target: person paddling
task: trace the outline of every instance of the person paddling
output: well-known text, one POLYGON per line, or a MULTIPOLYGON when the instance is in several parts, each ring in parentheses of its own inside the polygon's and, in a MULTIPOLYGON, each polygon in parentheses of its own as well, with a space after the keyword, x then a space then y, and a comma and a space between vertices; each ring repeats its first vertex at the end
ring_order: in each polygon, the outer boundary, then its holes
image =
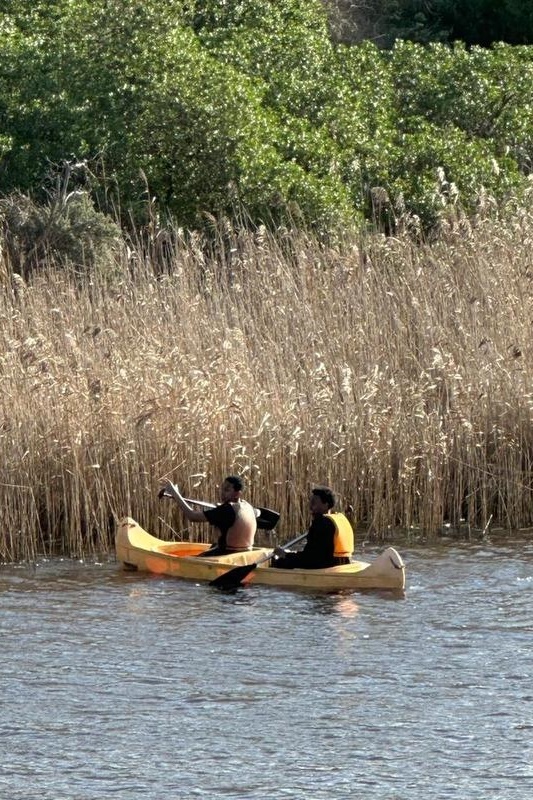
POLYGON ((203 552, 199 556, 207 557, 249 550, 253 548, 254 540, 257 527, 256 515, 253 507, 241 497, 244 487, 243 481, 239 476, 231 475, 225 478, 220 488, 220 505, 199 511, 194 510, 182 495, 177 486, 167 479, 162 479, 160 483, 162 492, 176 501, 176 502, 189 522, 207 522, 218 530, 218 540, 210 549, 203 552))
POLYGON ((304 569, 322 569, 344 564, 349 564, 354 548, 354 536, 352 527, 346 516, 340 513, 331 513, 336 501, 333 491, 327 487, 317 487, 311 491, 309 503, 312 519, 307 535, 305 547, 299 552, 286 551, 281 546, 274 550, 271 566, 278 568, 289 569, 299 568, 304 569))

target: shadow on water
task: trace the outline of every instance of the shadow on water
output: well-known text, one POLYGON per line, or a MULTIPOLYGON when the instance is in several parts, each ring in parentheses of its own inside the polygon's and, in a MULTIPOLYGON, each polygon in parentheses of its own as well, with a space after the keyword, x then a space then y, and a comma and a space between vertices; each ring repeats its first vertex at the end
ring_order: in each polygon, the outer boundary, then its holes
POLYGON ((406 599, 406 593, 403 591, 367 590, 369 591, 347 592, 342 592, 323 594, 315 594, 311 595, 313 600, 313 609, 315 613, 328 615, 340 613, 343 616, 352 616, 352 609, 358 609, 363 596, 378 598, 385 601, 392 602, 406 599))

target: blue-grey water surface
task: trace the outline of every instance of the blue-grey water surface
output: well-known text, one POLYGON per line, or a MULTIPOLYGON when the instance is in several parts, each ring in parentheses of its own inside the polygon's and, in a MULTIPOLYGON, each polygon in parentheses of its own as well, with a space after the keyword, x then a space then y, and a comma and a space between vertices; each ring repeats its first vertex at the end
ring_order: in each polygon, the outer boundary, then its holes
POLYGON ((399 548, 407 564, 407 591, 401 600, 382 594, 317 595, 251 586, 232 595, 190 582, 123 572, 116 563, 41 562, 34 566, 0 566, 0 799, 10 800, 186 800, 190 798, 336 800, 442 800, 446 798, 528 800, 533 796, 533 543, 526 539, 499 545, 488 543, 399 548))

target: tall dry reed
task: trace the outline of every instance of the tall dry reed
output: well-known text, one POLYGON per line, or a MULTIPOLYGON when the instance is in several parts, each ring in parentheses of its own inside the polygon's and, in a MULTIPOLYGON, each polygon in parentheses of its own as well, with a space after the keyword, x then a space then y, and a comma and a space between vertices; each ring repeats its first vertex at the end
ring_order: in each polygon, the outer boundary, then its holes
POLYGON ((477 227, 448 231, 433 245, 414 245, 407 237, 385 238, 377 235, 324 246, 303 232, 253 233, 221 228, 210 252, 198 238, 167 237, 164 251, 151 246, 124 247, 114 283, 94 280, 78 283, 51 266, 29 285, 12 274, 4 257, 0 298, 1 339, 0 500, 2 509, 1 560, 31 559, 42 553, 90 554, 110 549, 116 519, 128 514, 164 538, 189 535, 183 519, 167 501, 157 501, 158 477, 169 476, 191 497, 216 500, 218 479, 231 472, 245 475, 253 502, 282 511, 279 539, 289 538, 307 524, 307 494, 314 483, 330 484, 376 537, 414 526, 430 535, 446 524, 483 527, 490 518, 509 529, 532 525, 533 383, 531 326, 533 318, 533 213, 521 210, 504 226, 481 220, 477 227))

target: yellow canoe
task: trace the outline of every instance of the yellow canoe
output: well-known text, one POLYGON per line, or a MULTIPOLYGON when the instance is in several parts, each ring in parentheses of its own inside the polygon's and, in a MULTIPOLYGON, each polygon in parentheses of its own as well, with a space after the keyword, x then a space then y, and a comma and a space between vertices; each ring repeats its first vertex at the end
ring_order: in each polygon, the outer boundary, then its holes
MULTIPOLYGON (((208 544, 189 542, 166 542, 151 535, 131 518, 127 517, 119 522, 115 537, 116 558, 125 568, 198 581, 212 581, 235 567, 253 564, 271 553, 273 548, 255 548, 249 551, 208 558, 196 558, 199 554, 209 548, 208 544)), ((291 588, 302 588, 326 591, 357 590, 384 590, 403 591, 405 587, 405 565, 399 553, 393 547, 387 547, 373 562, 353 561, 349 564, 325 569, 293 569, 287 570, 270 567, 268 560, 258 565, 246 578, 246 582, 291 588)))

